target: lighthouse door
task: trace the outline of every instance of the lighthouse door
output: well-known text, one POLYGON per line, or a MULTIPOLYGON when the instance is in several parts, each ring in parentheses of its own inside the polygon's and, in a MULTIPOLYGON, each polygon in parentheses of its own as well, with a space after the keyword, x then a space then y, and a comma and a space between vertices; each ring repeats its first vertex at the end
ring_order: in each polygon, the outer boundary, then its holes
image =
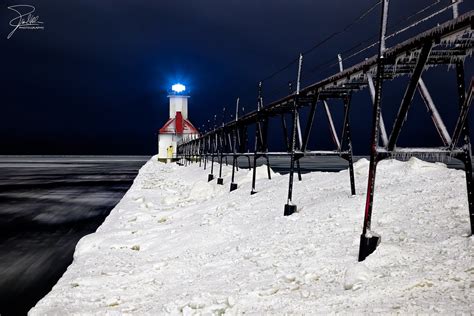
POLYGON ((173 146, 169 146, 167 149, 167 158, 169 159, 173 158, 173 146))

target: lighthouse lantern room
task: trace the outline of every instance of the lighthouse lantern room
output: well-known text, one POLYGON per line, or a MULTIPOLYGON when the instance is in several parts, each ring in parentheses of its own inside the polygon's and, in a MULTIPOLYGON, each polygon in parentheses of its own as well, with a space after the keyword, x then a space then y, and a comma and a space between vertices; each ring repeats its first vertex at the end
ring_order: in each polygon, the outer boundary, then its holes
POLYGON ((177 143, 184 138, 194 138, 199 136, 199 132, 188 119, 188 102, 189 96, 185 94, 186 88, 184 85, 178 83, 172 86, 172 92, 168 95, 169 101, 169 119, 159 131, 158 144, 158 161, 170 162, 176 159, 177 143))

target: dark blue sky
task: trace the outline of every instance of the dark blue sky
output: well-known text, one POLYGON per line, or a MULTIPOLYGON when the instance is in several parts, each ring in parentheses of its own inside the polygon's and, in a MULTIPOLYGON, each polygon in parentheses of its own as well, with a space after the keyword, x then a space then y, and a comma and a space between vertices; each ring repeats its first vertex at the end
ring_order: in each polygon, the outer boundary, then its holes
MULTIPOLYGON (((0 154, 156 154, 156 133, 169 116, 166 90, 176 80, 188 85, 191 93, 190 119, 198 128, 215 113, 221 113, 223 106, 234 106, 235 98, 240 96, 247 111, 255 108, 257 82, 333 32, 339 30, 371 6, 376 0, 337 0, 329 1, 295 0, 256 0, 252 1, 222 0, 182 1, 117 0, 113 1, 81 0, 53 1, 3 0, 0 10, 1 79, 0 154), (6 7, 16 4, 30 4, 36 6, 36 13, 44 24, 45 30, 19 30, 7 41, 12 28, 8 23, 16 15, 6 7)), ((337 68, 312 70, 321 63, 336 58, 336 54, 378 33, 380 11, 379 7, 360 23, 305 57, 303 73, 304 84, 309 83, 335 72, 337 68)), ((365 153, 369 145, 370 103, 366 91, 355 95, 352 114, 356 153, 365 153)), ((445 106, 448 117, 456 98, 454 73, 444 70, 433 70, 426 79, 440 108, 445 106)), ((435 0, 393 0, 390 7, 391 26, 435 0)), ((294 65, 264 85, 265 101, 270 101, 286 92, 278 87, 297 76, 294 65)), ((434 127, 429 126, 427 134, 416 132, 421 124, 430 124, 430 119, 417 119, 427 114, 424 105, 419 101, 413 114, 416 137, 409 140, 432 143, 434 127)), ((328 146, 329 135, 325 124, 318 133, 314 146, 328 146)), ((401 97, 403 83, 394 83, 386 98, 390 100, 401 97)), ((415 31, 419 31, 447 19, 451 13, 446 13, 415 31)), ((474 8, 472 1, 465 1, 460 8, 462 13, 474 8)), ((374 53, 373 50, 346 62, 353 64, 374 53)), ((467 75, 472 76, 472 61, 467 64, 467 75)), ((450 1, 444 0, 430 12, 450 1)))

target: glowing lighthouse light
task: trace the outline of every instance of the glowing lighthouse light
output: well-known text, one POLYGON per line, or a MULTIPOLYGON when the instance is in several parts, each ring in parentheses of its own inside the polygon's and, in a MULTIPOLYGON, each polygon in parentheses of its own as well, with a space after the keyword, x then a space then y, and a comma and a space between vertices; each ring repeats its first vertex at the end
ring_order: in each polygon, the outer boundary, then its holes
POLYGON ((177 93, 180 93, 186 90, 186 87, 182 84, 179 83, 172 85, 172 90, 177 93))

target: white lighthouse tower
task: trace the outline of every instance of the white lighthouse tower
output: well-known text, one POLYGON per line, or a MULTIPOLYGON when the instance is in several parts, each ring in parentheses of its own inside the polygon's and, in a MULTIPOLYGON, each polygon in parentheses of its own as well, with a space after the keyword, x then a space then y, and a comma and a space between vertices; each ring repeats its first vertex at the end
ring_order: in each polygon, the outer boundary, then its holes
POLYGON ((176 158, 177 143, 184 138, 191 138, 199 136, 199 132, 188 119, 188 102, 189 96, 185 94, 186 88, 184 85, 178 83, 172 86, 172 92, 168 95, 169 101, 169 119, 159 131, 158 144, 158 160, 165 162, 171 162, 176 158))

